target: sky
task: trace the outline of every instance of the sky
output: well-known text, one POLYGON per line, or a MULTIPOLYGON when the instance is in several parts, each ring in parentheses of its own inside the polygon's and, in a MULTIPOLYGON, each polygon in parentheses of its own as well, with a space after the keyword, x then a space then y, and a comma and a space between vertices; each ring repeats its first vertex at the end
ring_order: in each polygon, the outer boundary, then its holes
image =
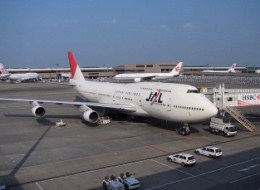
POLYGON ((260 0, 108 0, 0 0, 0 62, 8 68, 39 68, 68 67, 67 52, 72 50, 81 67, 111 67, 126 64, 138 64, 150 62, 172 62, 183 61, 186 66, 230 66, 233 62, 240 66, 260 66, 260 0))

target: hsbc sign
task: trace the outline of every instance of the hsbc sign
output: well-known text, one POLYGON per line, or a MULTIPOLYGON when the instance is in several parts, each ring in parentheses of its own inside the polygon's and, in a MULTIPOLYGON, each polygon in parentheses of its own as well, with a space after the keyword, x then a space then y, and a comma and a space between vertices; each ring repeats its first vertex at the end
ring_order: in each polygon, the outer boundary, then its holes
POLYGON ((256 95, 252 94, 248 94, 246 95, 242 95, 242 100, 245 101, 258 100, 260 100, 260 94, 256 95))
POLYGON ((255 98, 256 100, 255 95, 243 95, 242 98, 242 100, 255 100, 255 98))

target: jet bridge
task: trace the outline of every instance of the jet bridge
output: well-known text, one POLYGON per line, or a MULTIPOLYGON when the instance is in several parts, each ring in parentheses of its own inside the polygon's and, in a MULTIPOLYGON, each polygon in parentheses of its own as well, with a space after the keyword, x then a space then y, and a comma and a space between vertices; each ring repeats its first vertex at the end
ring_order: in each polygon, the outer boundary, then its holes
POLYGON ((250 131, 253 131, 255 128, 254 124, 247 120, 244 116, 237 108, 241 107, 250 106, 260 106, 260 89, 225 89, 225 88, 224 84, 220 84, 218 88, 200 88, 201 92, 205 94, 205 96, 213 102, 219 110, 220 115, 224 116, 227 111, 233 118, 234 118, 250 131))

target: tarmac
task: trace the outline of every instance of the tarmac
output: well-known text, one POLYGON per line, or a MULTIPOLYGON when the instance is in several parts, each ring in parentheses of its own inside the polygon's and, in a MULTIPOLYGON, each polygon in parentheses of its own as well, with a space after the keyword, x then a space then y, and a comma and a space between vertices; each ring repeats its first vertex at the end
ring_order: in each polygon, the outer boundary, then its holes
MULTIPOLYGON (((177 131, 179 124, 146 118, 138 118, 134 120, 117 116, 108 125, 91 126, 82 120, 80 111, 76 107, 64 105, 43 104, 47 112, 47 116, 43 119, 37 119, 32 115, 30 104, 22 102, 0 102, 0 185, 6 185, 9 189, 22 190, 49 189, 57 190, 66 189, 85 190, 89 189, 94 190, 102 189, 102 182, 105 177, 112 175, 119 176, 120 173, 131 172, 141 181, 141 190, 156 189, 236 189, 260 189, 260 117, 250 117, 249 120, 255 124, 257 129, 253 132, 249 132, 233 119, 232 121, 239 129, 237 136, 231 137, 226 137, 210 134, 208 121, 191 125, 191 135, 187 136, 178 135, 177 131), (199 155, 195 155, 196 165, 192 167, 183 167, 178 164, 167 162, 166 157, 171 154, 185 152, 193 154, 194 149, 207 145, 214 145, 221 148, 224 155, 219 159, 214 159, 199 155), (66 123, 66 127, 58 127, 54 124, 61 119, 66 123)), ((29 98, 73 101, 79 95, 70 87, 44 83, 24 83, 18 84, 0 83, 0 97, 13 98, 29 98)))

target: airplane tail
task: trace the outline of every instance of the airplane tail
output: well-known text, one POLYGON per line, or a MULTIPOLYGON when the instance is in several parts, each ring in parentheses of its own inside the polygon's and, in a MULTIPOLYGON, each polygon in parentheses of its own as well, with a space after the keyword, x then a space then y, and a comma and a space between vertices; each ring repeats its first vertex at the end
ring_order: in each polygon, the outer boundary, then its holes
POLYGON ((9 73, 5 68, 3 64, 0 63, 0 71, 2 75, 8 75, 9 73))
POLYGON ((72 79, 77 80, 75 81, 80 81, 85 80, 85 79, 81 71, 79 66, 78 65, 76 60, 72 52, 73 51, 69 51, 68 53, 68 57, 70 66, 71 75, 72 79))
POLYGON ((173 69, 170 73, 176 75, 178 75, 180 73, 183 63, 184 62, 179 62, 173 69))
POLYGON ((234 64, 232 64, 230 68, 229 67, 228 72, 230 72, 235 73, 236 71, 235 72, 236 64, 235 62, 234 64))

